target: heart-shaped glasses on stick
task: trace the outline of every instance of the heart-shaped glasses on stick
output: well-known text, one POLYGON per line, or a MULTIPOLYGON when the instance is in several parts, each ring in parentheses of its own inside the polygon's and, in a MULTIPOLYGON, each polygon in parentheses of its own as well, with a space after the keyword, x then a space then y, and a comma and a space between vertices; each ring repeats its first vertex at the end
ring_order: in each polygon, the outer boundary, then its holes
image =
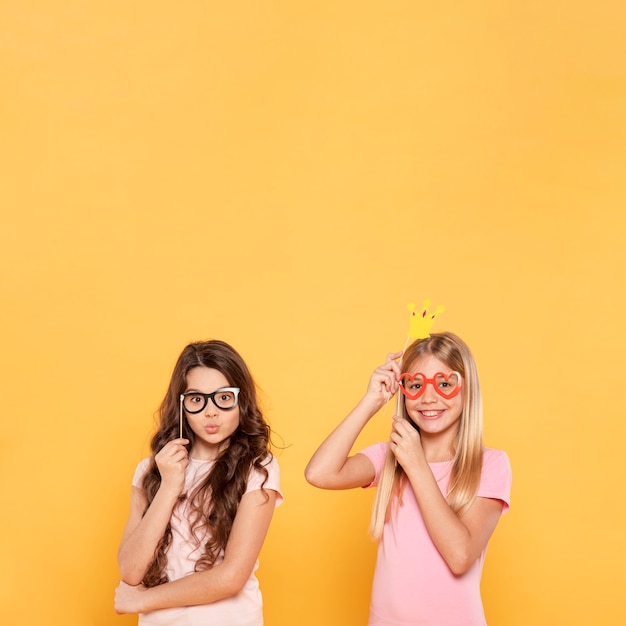
POLYGON ((418 398, 425 393, 428 384, 431 384, 437 393, 445 399, 450 399, 456 395, 460 390, 462 385, 462 378, 460 374, 454 371, 449 374, 445 374, 441 372, 435 374, 433 378, 427 378, 425 374, 419 372, 414 374, 403 373, 398 380, 401 392, 409 399, 414 400, 418 398))

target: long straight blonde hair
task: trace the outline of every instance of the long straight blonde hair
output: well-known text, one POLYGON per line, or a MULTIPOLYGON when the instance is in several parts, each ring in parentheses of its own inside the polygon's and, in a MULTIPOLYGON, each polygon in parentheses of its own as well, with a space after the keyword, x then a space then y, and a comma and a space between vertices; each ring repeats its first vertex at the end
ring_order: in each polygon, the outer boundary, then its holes
MULTIPOLYGON (((447 332, 433 334, 426 338, 417 340, 410 345, 404 353, 401 366, 402 372, 408 372, 415 361, 423 355, 433 355, 453 370, 461 374, 463 381, 463 407, 456 442, 447 496, 447 501, 454 512, 460 517, 464 515, 475 500, 479 485, 482 466, 482 402, 477 367, 469 347, 455 334, 447 332)), ((397 463, 389 447, 380 476, 370 524, 370 534, 375 540, 381 537, 385 521, 393 514, 395 508, 402 505, 400 497, 402 487, 407 478, 401 466, 397 463)), ((404 397, 400 392, 398 404, 401 418, 408 419, 404 397)))

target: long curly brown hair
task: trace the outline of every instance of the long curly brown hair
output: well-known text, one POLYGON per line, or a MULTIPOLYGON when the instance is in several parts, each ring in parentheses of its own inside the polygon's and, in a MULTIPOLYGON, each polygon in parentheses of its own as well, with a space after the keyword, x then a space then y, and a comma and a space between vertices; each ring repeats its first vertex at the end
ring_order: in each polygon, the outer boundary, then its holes
MULTIPOLYGON (((224 375, 230 386, 240 387, 239 402, 240 422, 236 431, 231 435, 228 446, 221 452, 209 474, 192 493, 180 495, 180 502, 188 498, 191 514, 189 520, 192 535, 200 547, 199 535, 208 536, 203 553, 196 563, 195 570, 200 571, 212 567, 226 546, 240 501, 246 489, 249 473, 252 468, 262 473, 267 481, 268 473, 264 466, 270 457, 270 427, 265 421, 257 402, 256 387, 251 374, 242 358, 235 349, 223 341, 212 340, 192 343, 184 348, 174 368, 167 393, 159 409, 159 427, 151 442, 152 454, 148 469, 142 481, 149 507, 162 481, 153 456, 169 441, 179 436, 179 396, 185 391, 187 374, 193 368, 202 366, 218 370, 224 375)), ((155 551, 155 557, 142 582, 149 588, 169 581, 166 574, 167 550, 173 537, 169 523, 155 551)), ((183 436, 190 441, 188 449, 193 446, 195 435, 184 419, 183 436)))

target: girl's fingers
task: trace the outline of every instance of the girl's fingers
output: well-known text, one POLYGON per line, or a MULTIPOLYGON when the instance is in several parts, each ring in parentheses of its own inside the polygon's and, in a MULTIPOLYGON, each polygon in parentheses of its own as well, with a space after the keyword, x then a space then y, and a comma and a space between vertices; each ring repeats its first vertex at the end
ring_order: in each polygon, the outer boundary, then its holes
POLYGON ((155 456, 155 460, 157 461, 157 465, 180 464, 188 459, 188 454, 187 450, 184 446, 188 439, 176 439, 167 443, 155 456))
POLYGON ((398 384, 397 380, 400 375, 400 366, 396 360, 402 356, 403 352, 397 352, 395 353, 389 353, 384 364, 375 369, 371 377, 368 389, 370 393, 374 393, 377 395, 381 394, 386 397, 389 394, 394 395, 398 389, 398 384))
POLYGON ((398 359, 402 356, 403 352, 398 352, 396 353, 392 353, 388 355, 386 360, 385 365, 393 374, 396 379, 400 376, 401 372, 400 365, 398 359))
POLYGON ((189 442, 189 440, 185 438, 176 438, 167 443, 170 444, 187 445, 189 442))
POLYGON ((394 360, 387 360, 384 364, 380 366, 375 370, 375 374, 392 381, 395 383, 400 374, 400 368, 398 363, 394 360))
POLYGON ((395 353, 390 353, 388 354, 386 359, 386 363, 392 362, 396 362, 402 355, 404 351, 400 351, 395 353))
POLYGON ((394 377, 388 372, 383 371, 379 372, 378 371, 373 374, 371 390, 378 392, 382 392, 394 394, 397 390, 397 382, 394 377))
POLYGON ((405 419, 398 416, 394 416, 392 423, 392 427, 393 431, 398 432, 400 435, 405 434, 411 434, 414 432, 416 432, 412 425, 405 419))
POLYGON ((158 454, 163 454, 165 455, 173 453, 173 452, 186 451, 185 445, 189 443, 188 439, 181 438, 177 438, 166 443, 163 447, 158 454))
POLYGON ((175 454, 166 456, 161 458, 160 460, 162 464, 178 465, 182 462, 185 462, 188 458, 188 454, 182 452, 178 452, 175 454))
POLYGON ((169 449, 179 449, 183 447, 189 443, 189 440, 184 438, 176 438, 166 443, 162 450, 169 449))

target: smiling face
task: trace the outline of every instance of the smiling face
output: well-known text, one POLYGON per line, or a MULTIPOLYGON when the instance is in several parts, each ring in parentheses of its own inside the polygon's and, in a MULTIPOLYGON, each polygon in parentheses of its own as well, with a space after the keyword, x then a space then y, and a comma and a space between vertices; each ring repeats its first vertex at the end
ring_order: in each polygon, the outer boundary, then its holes
MULTIPOLYGON (((462 389, 451 397, 445 397, 449 392, 447 386, 442 394, 442 389, 437 392, 433 384, 429 382, 421 394, 414 399, 406 396, 405 401, 407 415, 420 430, 422 437, 443 436, 450 437, 450 441, 453 441, 457 433, 463 408, 463 378, 457 378, 462 389)), ((434 382, 440 378, 447 385, 458 376, 450 367, 432 354, 424 354, 411 363, 404 373, 414 375, 420 372, 424 377, 415 377, 422 380, 427 379, 434 382), (443 377, 437 376, 443 373, 443 377)))
MULTIPOLYGON (((185 413, 185 418, 196 437, 190 452, 190 457, 198 459, 215 459, 221 450, 227 446, 229 438, 238 428, 240 421, 240 410, 238 405, 231 409, 220 409, 209 399, 204 409, 197 413, 185 413)), ((231 387, 230 383, 219 370, 201 366, 191 368, 186 377, 186 387, 183 393, 194 392, 209 394, 225 387, 231 387)))

